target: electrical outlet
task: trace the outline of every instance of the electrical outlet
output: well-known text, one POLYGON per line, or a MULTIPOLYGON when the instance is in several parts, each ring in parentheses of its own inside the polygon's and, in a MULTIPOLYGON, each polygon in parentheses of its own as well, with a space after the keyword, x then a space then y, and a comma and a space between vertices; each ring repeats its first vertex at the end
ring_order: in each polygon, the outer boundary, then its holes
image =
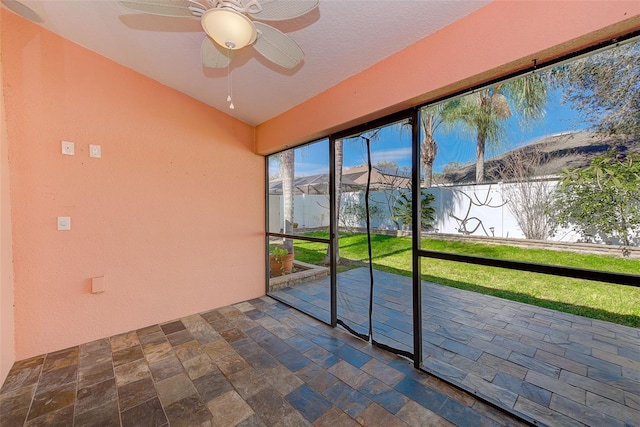
POLYGON ((89 148, 89 154, 91 158, 101 158, 101 146, 99 145, 91 145, 90 143, 89 148))
POLYGON ((75 150, 74 143, 72 142, 66 141, 62 141, 61 144, 61 151, 63 155, 68 155, 72 156, 75 154, 75 150))
POLYGON ((69 217, 57 217, 57 230, 62 231, 66 231, 71 230, 71 218, 69 217))

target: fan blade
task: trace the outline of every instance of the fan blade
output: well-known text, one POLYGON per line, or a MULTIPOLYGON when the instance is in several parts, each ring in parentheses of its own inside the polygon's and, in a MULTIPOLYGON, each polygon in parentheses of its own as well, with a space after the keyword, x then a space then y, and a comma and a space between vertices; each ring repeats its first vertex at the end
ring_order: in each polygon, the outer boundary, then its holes
POLYGON ((254 44, 255 49, 262 55, 269 60, 280 66, 291 69, 298 65, 304 58, 304 54, 301 48, 288 36, 276 29, 268 25, 258 22, 253 22, 259 32, 259 36, 254 44))
POLYGON ((216 43, 212 41, 209 37, 205 37, 201 46, 201 58, 203 66, 210 68, 225 68, 230 64, 231 60, 227 52, 216 43))
POLYGON ((258 12, 254 12, 249 8, 249 15, 258 20, 271 21, 276 21, 296 18, 309 12, 318 6, 319 0, 261 0, 257 1, 262 9, 258 12))
POLYGON ((190 0, 117 0, 122 6, 130 10, 155 15, 173 17, 187 17, 192 18, 200 16, 206 9, 198 2, 190 0))

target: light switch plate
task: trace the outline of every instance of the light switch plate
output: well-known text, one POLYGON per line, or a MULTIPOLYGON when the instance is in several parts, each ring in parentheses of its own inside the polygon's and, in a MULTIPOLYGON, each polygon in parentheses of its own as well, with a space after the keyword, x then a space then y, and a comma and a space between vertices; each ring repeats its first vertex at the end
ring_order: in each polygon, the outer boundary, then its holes
POLYGON ((101 158, 101 146, 99 145, 91 145, 90 143, 89 148, 89 154, 91 158, 101 158))
POLYGON ((62 231, 66 231, 71 230, 71 218, 69 217, 57 217, 57 230, 62 231))
POLYGON ((66 141, 62 141, 61 144, 61 151, 63 155, 69 155, 73 156, 75 154, 75 150, 74 143, 72 142, 66 141))

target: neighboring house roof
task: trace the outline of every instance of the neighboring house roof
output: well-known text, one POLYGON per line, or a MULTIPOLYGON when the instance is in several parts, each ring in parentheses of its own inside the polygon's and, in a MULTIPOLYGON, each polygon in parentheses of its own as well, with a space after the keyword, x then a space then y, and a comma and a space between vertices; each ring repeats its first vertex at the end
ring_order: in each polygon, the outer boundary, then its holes
MULTIPOLYGON (((317 175, 312 175, 296 177, 293 184, 294 190, 294 194, 304 194, 311 195, 328 194, 329 182, 329 174, 315 174, 317 175)), ((282 178, 269 181, 269 194, 282 194, 282 178)), ((343 191, 355 191, 361 188, 359 184, 343 176, 342 185, 343 187, 343 191)))
MULTIPOLYGON (((525 164, 530 177, 556 177, 566 168, 570 169, 587 167, 594 157, 605 153, 615 147, 623 154, 631 151, 640 153, 640 138, 618 138, 604 137, 589 131, 581 131, 552 135, 492 158, 485 161, 485 182, 507 181, 514 179, 508 166, 516 162, 525 164)), ((410 170, 372 166, 371 177, 371 190, 410 188, 411 174, 410 170)), ((329 174, 312 175, 296 177, 294 181, 294 194, 328 194, 329 182, 329 174)), ((365 190, 367 182, 367 164, 345 169, 342 176, 342 192, 365 190)), ((443 184, 453 183, 458 184, 475 182, 475 162, 450 170, 435 178, 437 183, 443 184)), ((269 189, 270 194, 282 194, 282 179, 270 180, 269 189)))
MULTIPOLYGON (((371 189, 404 188, 409 188, 411 181, 411 172, 403 169, 391 168, 385 168, 376 166, 372 166, 371 177, 371 189)), ((343 170, 343 183, 345 178, 349 179, 365 188, 367 182, 367 177, 368 165, 362 165, 343 170)))
MULTIPOLYGON (((382 168, 373 166, 371 176, 371 190, 378 190, 392 188, 408 188, 411 181, 410 171, 398 169, 382 168)), ((294 178, 294 194, 306 194, 311 195, 324 194, 328 194, 329 182, 329 174, 317 174, 315 175, 302 176, 294 178)), ((342 181, 342 192, 365 190, 367 182, 367 166, 363 165, 343 170, 342 181)), ((282 178, 269 181, 269 194, 282 194, 282 178)))
MULTIPOLYGON (((605 153, 616 147, 620 153, 625 154, 631 151, 640 153, 640 139, 629 137, 606 137, 587 131, 579 131, 548 136, 536 141, 485 161, 485 181, 489 182, 502 181, 507 181, 514 178, 509 171, 509 166, 515 162, 525 164, 531 177, 557 176, 565 169, 585 168, 593 158, 605 153)), ((475 162, 452 170, 448 170, 436 179, 440 183, 462 183, 475 182, 475 162)))

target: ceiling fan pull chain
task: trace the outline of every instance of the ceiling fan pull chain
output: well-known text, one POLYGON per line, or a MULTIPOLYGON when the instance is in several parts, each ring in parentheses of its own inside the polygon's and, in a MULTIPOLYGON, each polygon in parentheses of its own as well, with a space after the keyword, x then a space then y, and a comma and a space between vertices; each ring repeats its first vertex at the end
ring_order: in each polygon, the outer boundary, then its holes
MULTIPOLYGON (((232 100, 232 76, 230 66, 230 61, 227 66, 228 76, 228 93, 227 100, 230 104, 229 103, 229 107, 232 111, 235 107, 232 100)), ((230 49, 229 50, 229 55, 233 55, 230 49)))

